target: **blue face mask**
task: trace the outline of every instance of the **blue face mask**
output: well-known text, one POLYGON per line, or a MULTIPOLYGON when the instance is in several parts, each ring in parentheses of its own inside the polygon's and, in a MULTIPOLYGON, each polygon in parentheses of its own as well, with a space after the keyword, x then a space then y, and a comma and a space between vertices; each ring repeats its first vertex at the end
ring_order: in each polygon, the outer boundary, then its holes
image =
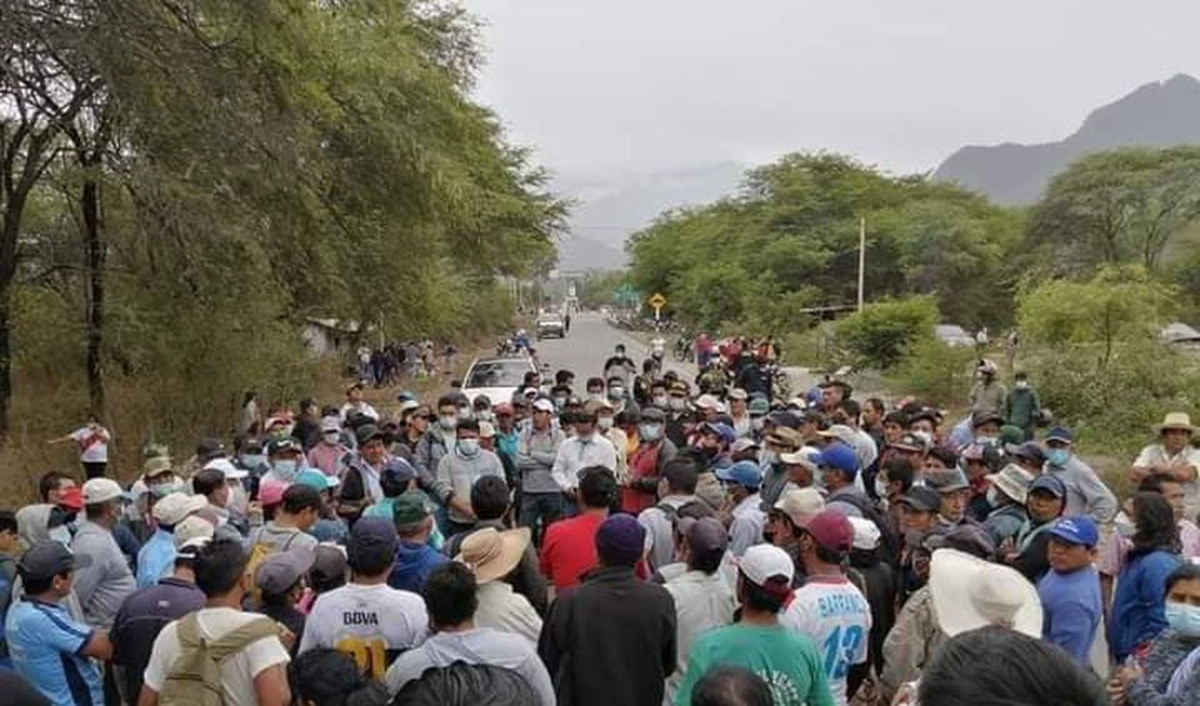
POLYGON ((266 456, 259 454, 243 454, 241 457, 241 462, 243 467, 248 470, 255 470, 261 466, 266 462, 266 456))
POLYGON ((272 466, 275 476, 286 482, 291 482, 295 477, 297 473, 297 462, 292 459, 280 459, 273 462, 272 466))
POLYGON ((464 456, 473 457, 479 453, 480 448, 478 439, 468 438, 458 440, 457 444, 458 452, 464 456))
POLYGON ((662 430, 661 426, 654 424, 644 424, 638 426, 639 436, 642 440, 653 442, 661 439, 662 430))
POLYGON ((1064 467, 1070 458, 1070 452, 1066 449, 1051 449, 1047 451, 1046 455, 1049 465, 1056 467, 1064 467))
POLYGON ((1164 608, 1165 617, 1171 628, 1185 637, 1194 638, 1200 637, 1200 607, 1181 603, 1168 601, 1164 608))

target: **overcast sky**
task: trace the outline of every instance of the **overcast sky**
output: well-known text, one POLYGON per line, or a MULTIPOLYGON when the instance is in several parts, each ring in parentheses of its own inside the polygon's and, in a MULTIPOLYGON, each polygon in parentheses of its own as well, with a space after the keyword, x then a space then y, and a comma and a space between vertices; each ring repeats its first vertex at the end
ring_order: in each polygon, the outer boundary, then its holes
POLYGON ((536 147, 539 161, 562 174, 613 170, 652 171, 727 160, 758 164, 789 151, 823 149, 848 153, 895 172, 929 171, 960 145, 1057 140, 1074 130, 1089 110, 1145 83, 1200 70, 1195 31, 1200 24, 1200 0, 1007 0, 558 0, 462 0, 483 20, 488 59, 476 95, 500 113, 514 141, 536 147))

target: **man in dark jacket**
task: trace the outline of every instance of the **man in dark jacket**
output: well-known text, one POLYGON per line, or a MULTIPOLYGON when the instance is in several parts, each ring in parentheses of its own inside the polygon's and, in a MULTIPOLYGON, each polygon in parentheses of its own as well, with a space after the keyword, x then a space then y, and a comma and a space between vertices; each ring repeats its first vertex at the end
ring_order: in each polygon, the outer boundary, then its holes
POLYGON ((676 667, 676 615, 672 597, 662 586, 636 579, 633 569, 644 553, 645 529, 630 515, 616 515, 605 520, 595 535, 600 567, 587 574, 579 587, 563 594, 552 604, 541 633, 538 651, 554 682, 559 706, 659 706, 663 699, 665 679, 676 667))

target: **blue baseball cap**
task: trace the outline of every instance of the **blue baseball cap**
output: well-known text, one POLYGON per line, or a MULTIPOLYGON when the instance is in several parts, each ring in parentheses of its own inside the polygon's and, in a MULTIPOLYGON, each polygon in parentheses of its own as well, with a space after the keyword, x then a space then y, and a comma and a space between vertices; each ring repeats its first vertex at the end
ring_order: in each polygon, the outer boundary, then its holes
POLYGON ((702 433, 710 432, 720 437, 722 443, 729 445, 733 443, 737 437, 736 433, 732 427, 727 424, 720 422, 705 422, 699 426, 698 430, 702 433))
POLYGON ((857 475, 858 467, 858 461, 853 449, 844 444, 835 442, 825 447, 816 461, 819 468, 831 468, 839 471, 852 478, 857 475))
POLYGON ((1069 428, 1058 426, 1050 429, 1046 436, 1046 441, 1057 441, 1069 444, 1073 443, 1073 433, 1069 428))
POLYGON ((1059 519, 1049 531, 1050 536, 1068 544, 1084 546, 1090 548, 1095 547, 1099 539, 1098 531, 1094 520, 1088 516, 1075 516, 1059 519))
POLYGON ((749 489, 756 490, 760 487, 762 480, 762 470, 756 463, 749 461, 741 461, 726 468, 718 468, 715 472, 718 479, 724 482, 734 483, 749 489))
POLYGON ((1053 494, 1057 497, 1062 498, 1066 496, 1067 490, 1063 481, 1057 477, 1051 474, 1044 474, 1037 477, 1029 486, 1028 493, 1032 493, 1037 490, 1044 490, 1053 494))

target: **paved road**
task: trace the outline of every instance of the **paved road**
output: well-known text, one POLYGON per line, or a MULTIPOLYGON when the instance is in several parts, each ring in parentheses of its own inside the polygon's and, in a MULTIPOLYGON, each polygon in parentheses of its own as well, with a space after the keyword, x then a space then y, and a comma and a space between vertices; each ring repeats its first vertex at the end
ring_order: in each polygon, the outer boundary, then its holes
MULTIPOLYGON (((624 331, 614 328, 607 324, 599 314, 587 312, 572 316, 572 329, 565 339, 548 339, 535 343, 539 359, 549 364, 551 370, 568 369, 575 373, 578 388, 582 389, 587 377, 603 376, 603 364, 614 352, 615 346, 619 343, 625 344, 628 356, 639 365, 650 355, 650 349, 646 344, 624 331)), ((697 373, 694 364, 671 361, 670 352, 673 335, 663 336, 668 342, 668 353, 665 365, 668 370, 675 370, 688 381, 693 381, 697 373)))

